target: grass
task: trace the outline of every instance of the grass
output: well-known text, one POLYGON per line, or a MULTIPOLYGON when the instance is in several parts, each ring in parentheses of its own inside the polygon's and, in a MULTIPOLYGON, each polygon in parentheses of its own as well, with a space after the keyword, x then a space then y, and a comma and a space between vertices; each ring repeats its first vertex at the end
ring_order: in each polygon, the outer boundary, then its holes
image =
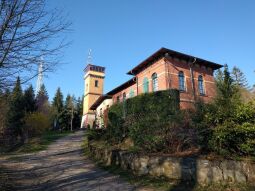
MULTIPOLYGON (((83 145, 84 154, 89 157, 95 161, 98 167, 111 173, 125 180, 139 188, 139 187, 146 188, 149 190, 162 191, 255 191, 255 187, 247 184, 233 183, 219 183, 217 184, 215 183, 208 185, 203 186, 195 184, 191 182, 180 182, 176 180, 172 180, 162 177, 157 178, 148 176, 140 176, 133 174, 131 170, 124 170, 122 169, 118 166, 106 166, 101 162, 94 159, 90 154, 88 147, 88 142, 87 137, 85 137, 83 145)), ((107 145, 105 144, 101 144, 104 142, 95 142, 94 140, 93 144, 100 147, 104 147, 107 145)))
POLYGON ((32 138, 26 143, 23 145, 15 149, 12 153, 13 154, 30 153, 38 152, 44 150, 46 150, 50 144, 58 139, 63 137, 66 136, 72 132, 62 132, 48 131, 44 133, 39 137, 33 138, 32 138))

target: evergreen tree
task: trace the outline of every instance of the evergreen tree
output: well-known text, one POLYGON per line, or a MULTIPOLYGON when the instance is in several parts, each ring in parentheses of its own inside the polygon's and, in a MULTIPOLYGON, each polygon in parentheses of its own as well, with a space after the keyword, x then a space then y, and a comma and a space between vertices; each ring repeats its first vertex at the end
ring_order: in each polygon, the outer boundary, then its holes
POLYGON ((80 116, 81 118, 83 114, 83 99, 79 97, 78 96, 77 103, 77 109, 78 113, 80 116))
POLYGON ((234 81, 234 83, 240 87, 247 89, 249 88, 247 80, 244 74, 238 67, 234 66, 232 70, 232 77, 234 81))
POLYGON ((225 65, 223 71, 219 70, 216 75, 215 82, 216 80, 217 94, 217 95, 215 99, 215 105, 217 105, 217 111, 215 111, 215 116, 213 116, 216 120, 217 118, 217 123, 224 121, 224 119, 228 119, 232 116, 235 109, 240 103, 241 102, 239 89, 234 82, 234 81, 231 76, 227 65, 225 65))
POLYGON ((54 129, 58 129, 60 128, 58 127, 63 125, 62 121, 63 121, 62 117, 63 117, 64 108, 63 101, 63 95, 60 88, 58 87, 54 97, 53 100, 52 104, 54 112, 54 129))
POLYGON ((41 112, 45 114, 48 114, 49 113, 49 109, 48 94, 46 90, 45 85, 43 84, 40 89, 36 97, 36 103, 37 109, 40 113, 41 112))
POLYGON ((34 91, 32 85, 30 85, 24 92, 24 105, 25 111, 26 113, 30 113, 36 111, 37 107, 36 109, 36 101, 34 91))
POLYGON ((60 114, 63 110, 64 106, 63 105, 63 95, 60 89, 61 88, 57 88, 57 90, 54 98, 53 99, 52 105, 56 110, 57 114, 60 114))
MULTIPOLYGON (((1 90, 0 97, 0 135, 4 136, 4 133, 6 129, 7 119, 7 114, 9 110, 10 94, 9 88, 8 90, 7 88, 5 92, 2 92, 1 90)), ((1 136, 0 138, 1 140, 1 136)))
POLYGON ((73 101, 71 96, 69 95, 71 94, 68 94, 65 100, 64 111, 62 117, 62 126, 66 128, 64 129, 70 129, 71 123, 72 114, 73 106, 73 101))
POLYGON ((80 97, 78 97, 78 98, 75 105, 75 109, 73 123, 74 128, 79 128, 81 124, 82 114, 83 111, 82 110, 83 106, 82 108, 82 101, 80 97))
POLYGON ((22 135, 22 128, 23 124, 24 112, 23 95, 22 90, 20 82, 20 78, 18 77, 14 88, 10 97, 9 109, 8 116, 8 126, 16 136, 21 135, 22 135))
POLYGON ((73 108, 73 100, 71 96, 69 95, 71 94, 68 94, 65 101, 65 109, 68 109, 66 110, 71 109, 73 108))

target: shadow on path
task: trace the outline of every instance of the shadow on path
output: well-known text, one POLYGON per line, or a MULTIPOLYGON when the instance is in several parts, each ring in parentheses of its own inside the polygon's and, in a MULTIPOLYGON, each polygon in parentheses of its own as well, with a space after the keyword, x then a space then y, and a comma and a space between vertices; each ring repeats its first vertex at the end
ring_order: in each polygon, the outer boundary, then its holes
POLYGON ((16 190, 19 191, 23 190, 24 191, 64 191, 70 190, 71 191, 81 190, 92 191, 99 191, 107 190, 112 191, 119 190, 124 191, 135 190, 135 187, 132 186, 118 177, 111 174, 98 168, 88 159, 83 155, 81 147, 83 140, 84 134, 83 130, 76 133, 60 139, 49 146, 48 150, 33 154, 23 155, 19 155, 17 159, 8 160, 8 158, 0 158, 0 164, 3 168, 2 174, 8 176, 10 182, 12 182, 12 191, 16 190))

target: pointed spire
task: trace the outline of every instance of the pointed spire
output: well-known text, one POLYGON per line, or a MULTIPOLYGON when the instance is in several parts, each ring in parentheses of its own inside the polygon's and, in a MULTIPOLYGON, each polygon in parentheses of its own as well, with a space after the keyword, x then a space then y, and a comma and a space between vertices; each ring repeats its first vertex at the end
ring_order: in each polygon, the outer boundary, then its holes
POLYGON ((87 60, 87 66, 89 64, 93 64, 92 59, 92 49, 89 49, 87 60))

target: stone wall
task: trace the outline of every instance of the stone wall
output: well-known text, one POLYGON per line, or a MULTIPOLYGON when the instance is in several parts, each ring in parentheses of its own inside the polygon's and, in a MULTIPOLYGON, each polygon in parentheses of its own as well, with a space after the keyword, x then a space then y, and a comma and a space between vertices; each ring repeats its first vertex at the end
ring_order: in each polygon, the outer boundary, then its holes
POLYGON ((255 184, 255 163, 248 161, 220 160, 208 160, 196 157, 180 157, 158 156, 152 156, 139 154, 135 154, 127 151, 113 150, 98 148, 90 143, 89 145, 90 154, 96 159, 100 161, 107 165, 115 165, 119 166, 124 169, 130 169, 134 174, 141 175, 148 175, 156 177, 164 176, 170 179, 177 179, 185 181, 195 181, 200 184, 206 184, 219 182, 223 182, 248 183, 255 184))

